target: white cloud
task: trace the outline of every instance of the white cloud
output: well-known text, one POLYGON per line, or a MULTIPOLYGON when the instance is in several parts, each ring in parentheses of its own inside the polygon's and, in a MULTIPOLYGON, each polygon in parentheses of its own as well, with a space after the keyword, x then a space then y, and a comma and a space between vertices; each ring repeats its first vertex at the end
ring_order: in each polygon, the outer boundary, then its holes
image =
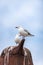
POLYGON ((43 60, 39 60, 37 61, 38 60, 34 61, 34 65, 43 65, 43 60))
POLYGON ((19 9, 20 10, 16 11, 15 16, 17 18, 26 18, 28 16, 34 16, 34 7, 31 2, 30 4, 28 3, 23 3, 19 9))
MULTIPOLYGON (((26 19, 27 16, 33 16, 34 14, 34 8, 31 2, 30 4, 28 3, 22 3, 22 5, 20 5, 19 10, 13 11, 13 10, 9 12, 5 17, 4 15, 3 21, 4 22, 2 22, 5 27, 9 27, 14 25, 13 24, 15 25, 17 22, 20 23, 18 21, 21 19, 26 19)), ((9 4, 8 3, 8 5, 9 5, 9 4)), ((10 7, 9 6, 9 8, 10 8, 10 7)))

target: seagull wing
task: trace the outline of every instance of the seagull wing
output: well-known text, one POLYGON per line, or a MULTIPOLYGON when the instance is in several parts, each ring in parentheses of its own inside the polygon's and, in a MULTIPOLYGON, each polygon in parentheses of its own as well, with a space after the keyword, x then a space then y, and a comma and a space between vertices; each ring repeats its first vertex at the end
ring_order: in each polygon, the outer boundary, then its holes
POLYGON ((33 35, 25 29, 23 30, 29 34, 27 35, 33 36, 35 35, 33 35))

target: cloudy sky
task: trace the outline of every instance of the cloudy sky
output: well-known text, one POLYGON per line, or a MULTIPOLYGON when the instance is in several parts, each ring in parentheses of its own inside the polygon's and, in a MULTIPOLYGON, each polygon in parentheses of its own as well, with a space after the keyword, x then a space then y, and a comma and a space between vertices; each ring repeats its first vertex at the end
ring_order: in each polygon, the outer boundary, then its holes
POLYGON ((41 0, 0 0, 0 53, 1 53, 3 49, 9 46, 13 46, 14 45, 15 47, 16 43, 14 41, 15 36, 18 32, 15 28, 15 26, 21 25, 22 26, 28 30, 33 34, 35 35, 35 36, 31 38, 32 37, 26 38, 26 40, 24 46, 25 47, 29 49, 30 49, 32 56, 34 65, 43 65, 43 4, 42 6, 43 1, 41 0))

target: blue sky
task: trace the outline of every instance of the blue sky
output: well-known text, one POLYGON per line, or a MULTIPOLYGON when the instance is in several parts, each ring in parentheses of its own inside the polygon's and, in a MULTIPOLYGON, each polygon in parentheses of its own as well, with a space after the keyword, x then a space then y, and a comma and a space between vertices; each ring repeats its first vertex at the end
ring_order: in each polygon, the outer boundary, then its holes
POLYGON ((9 46, 13 46, 14 45, 15 47, 16 43, 14 41, 15 36, 18 32, 15 28, 15 26, 21 25, 22 26, 28 30, 33 34, 35 35, 35 36, 31 38, 32 37, 26 38, 26 40, 24 46, 25 47, 29 49, 30 49, 30 50, 32 54, 33 61, 34 65, 43 65, 43 57, 42 59, 43 55, 43 10, 42 12, 43 8, 43 4, 42 6, 43 1, 41 0, 24 0, 26 1, 22 0, 23 1, 19 0, 0 0, 0 51, 1 53, 3 49, 9 46))

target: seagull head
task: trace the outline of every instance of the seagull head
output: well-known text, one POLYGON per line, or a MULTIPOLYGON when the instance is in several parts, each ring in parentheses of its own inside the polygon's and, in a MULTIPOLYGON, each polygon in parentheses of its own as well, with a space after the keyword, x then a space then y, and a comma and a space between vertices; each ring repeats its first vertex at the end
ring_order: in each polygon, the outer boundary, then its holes
POLYGON ((15 28, 20 29, 18 28, 22 28, 22 26, 16 26, 15 28))
POLYGON ((19 27, 18 26, 14 27, 18 29, 19 27))

